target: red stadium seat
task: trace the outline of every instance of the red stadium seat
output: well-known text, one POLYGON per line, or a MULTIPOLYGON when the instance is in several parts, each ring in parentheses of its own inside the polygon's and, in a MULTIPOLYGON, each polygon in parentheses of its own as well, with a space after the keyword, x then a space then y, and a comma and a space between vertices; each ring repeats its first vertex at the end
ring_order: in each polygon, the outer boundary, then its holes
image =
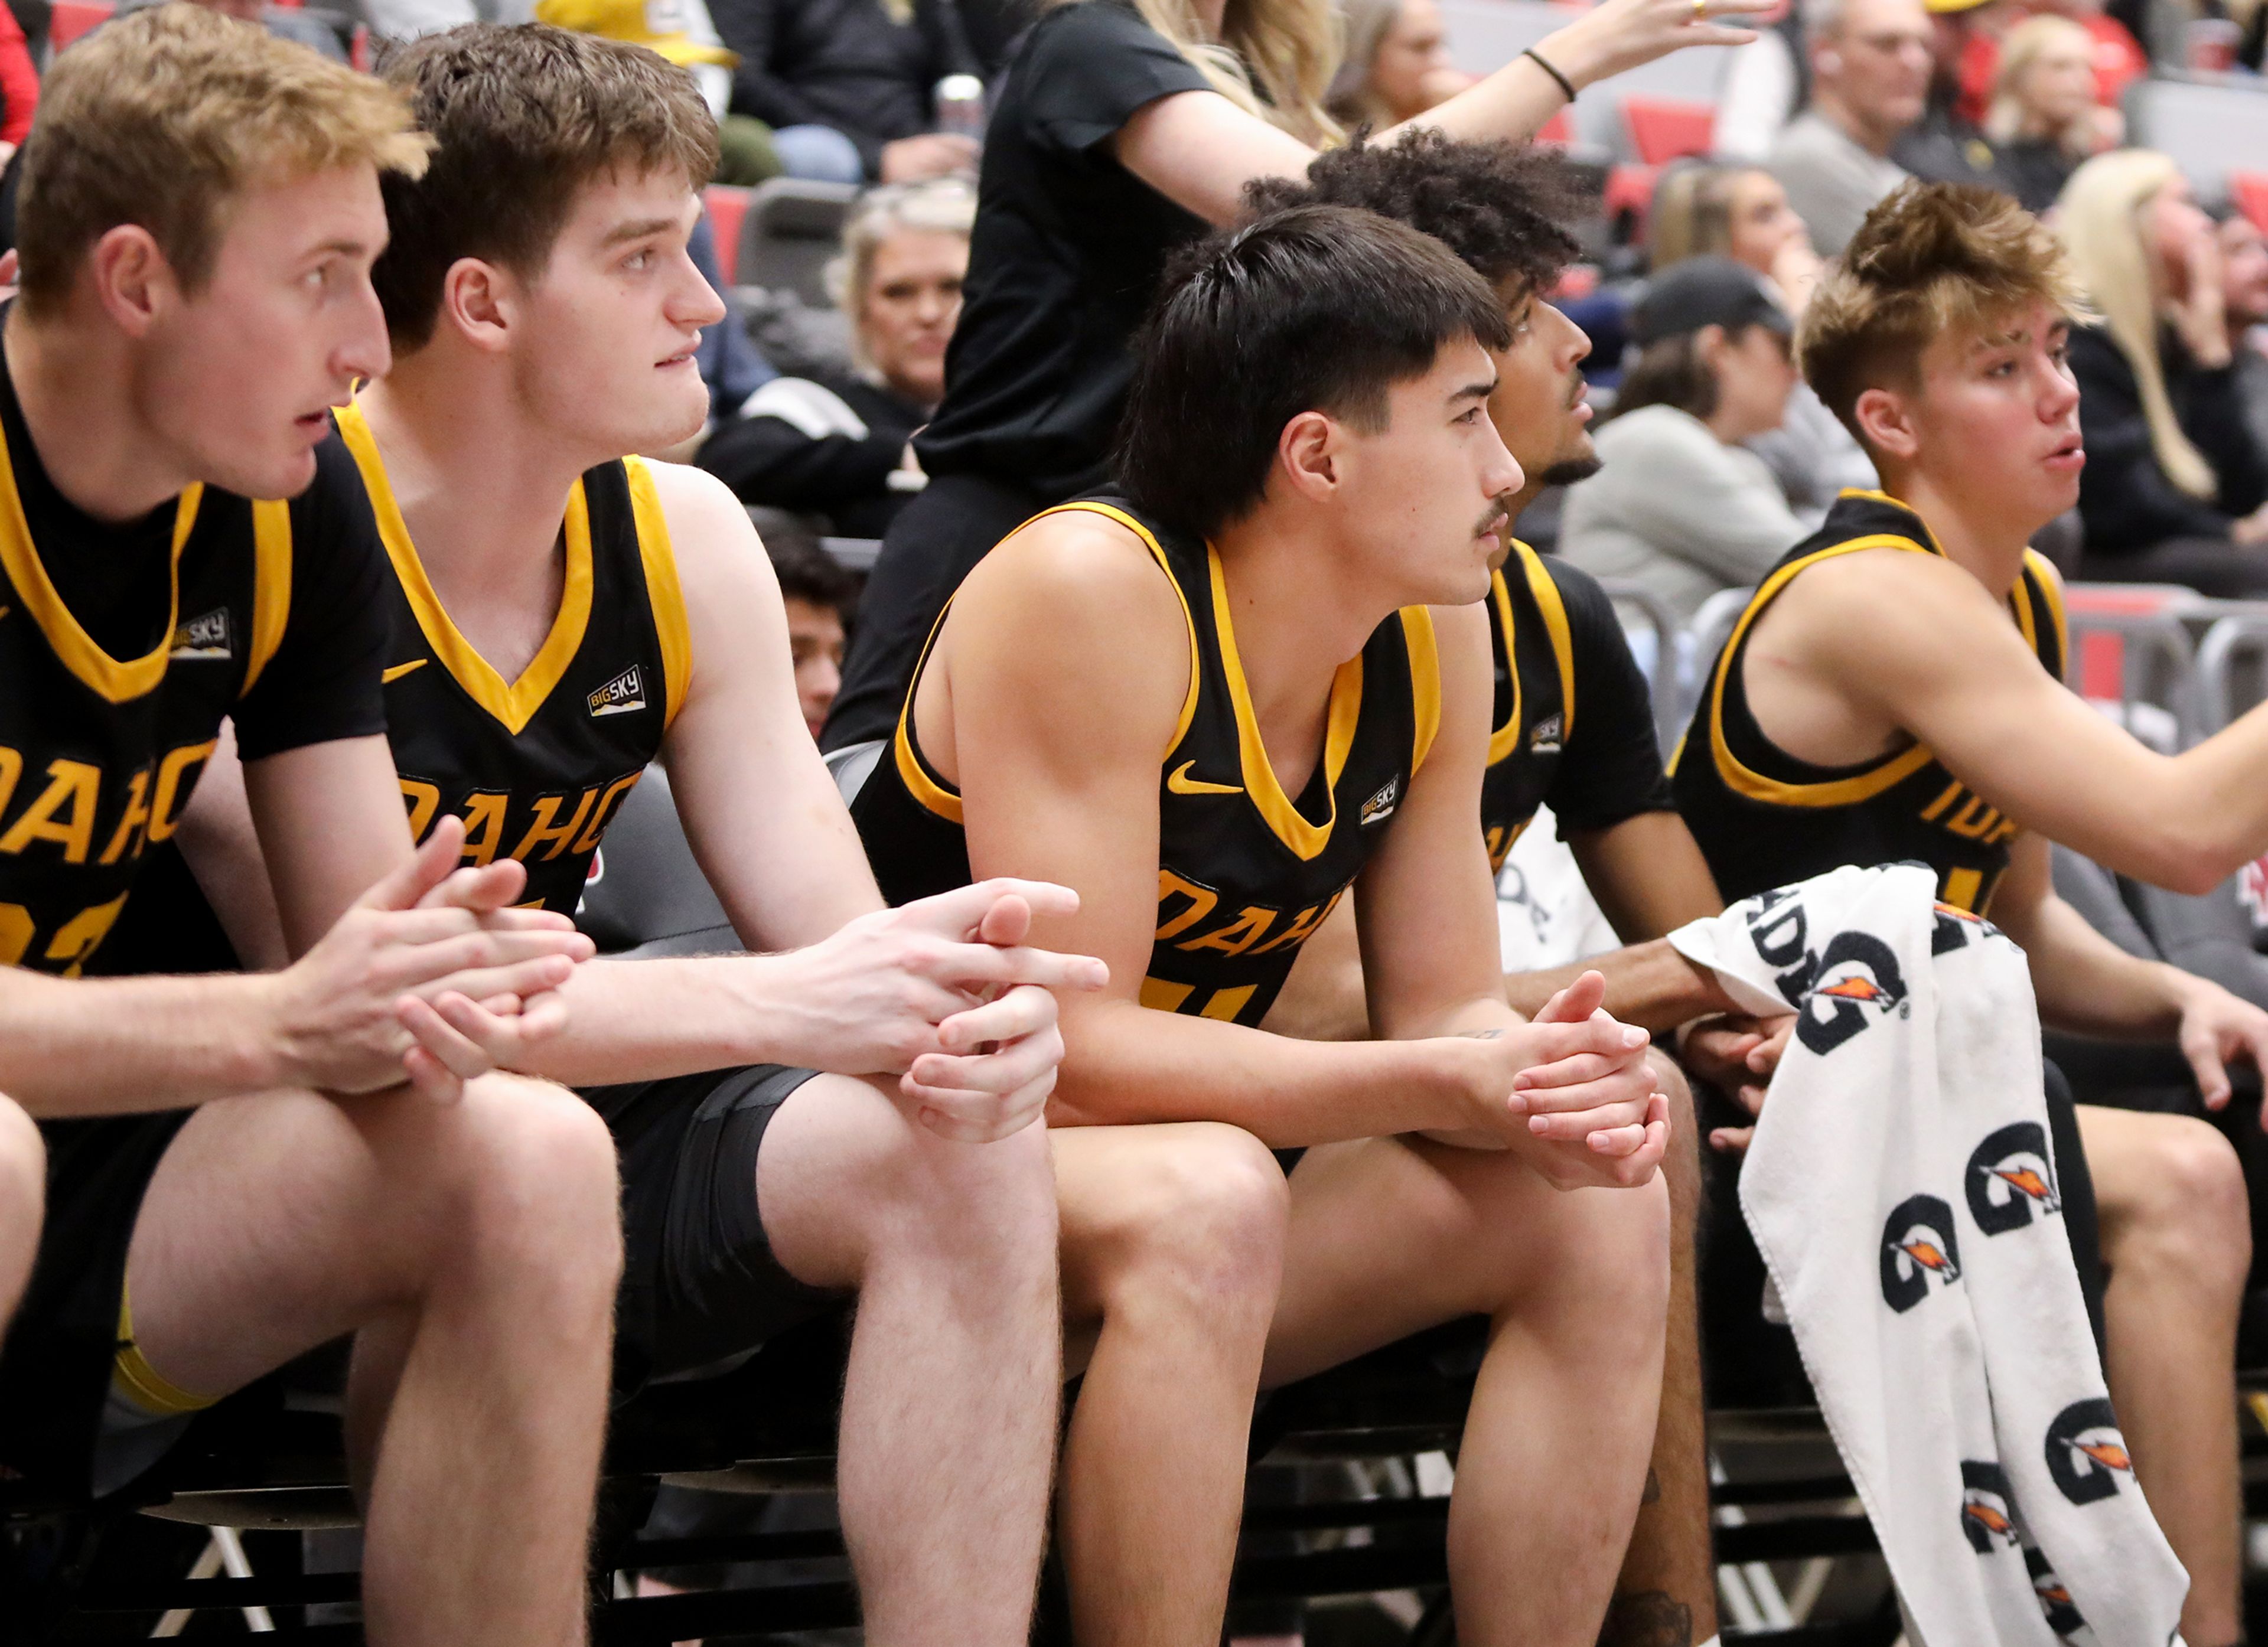
POLYGON ((113 16, 114 7, 109 0, 53 0, 49 31, 49 48, 51 52, 59 52, 113 16))
POLYGON ((1610 168, 1602 205, 1609 220, 1628 214, 1636 230, 1642 231, 1660 170, 1656 165, 1618 165, 1610 168))
POLYGON ((744 217, 752 191, 748 188, 712 183, 703 190, 704 211, 711 224, 721 276, 727 288, 736 283, 736 271, 744 217))
POLYGON ((1563 107, 1553 114, 1535 135, 1535 142, 1565 145, 1571 143, 1574 138, 1574 129, 1568 109, 1563 107))
POLYGON ((1621 99, 1621 107, 1635 158, 1642 165, 1658 166, 1681 158, 1709 155, 1713 144, 1714 108, 1709 104, 1632 95, 1621 99))
POLYGON ((2268 173, 2230 172, 2228 178, 2229 194, 2235 204, 2264 233, 2268 233, 2268 173))

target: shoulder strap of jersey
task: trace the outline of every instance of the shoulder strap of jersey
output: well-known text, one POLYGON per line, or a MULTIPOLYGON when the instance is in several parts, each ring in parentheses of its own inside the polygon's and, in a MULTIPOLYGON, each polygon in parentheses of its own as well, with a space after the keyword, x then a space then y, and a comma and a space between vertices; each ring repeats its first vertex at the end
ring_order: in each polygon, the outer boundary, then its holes
POLYGON ((1169 754, 1181 744, 1194 719, 1200 694, 1202 671, 1197 628, 1187 594, 1163 546, 1150 527, 1130 512, 1104 502, 1081 499, 1043 510, 1014 529, 1020 533, 1035 521, 1061 513, 1079 512, 1094 514, 1111 520, 1132 531, 1144 544, 1172 585, 1182 613, 1189 651, 1189 680, 1174 732, 1160 756, 1169 754))
POLYGON ((1543 619, 1559 675, 1562 693, 1562 739, 1572 738, 1576 710, 1574 658, 1570 624, 1560 592, 1540 555, 1524 542, 1514 540, 1512 547, 1521 561, 1528 585, 1543 619))
POLYGON ((262 499, 251 504, 255 564, 255 585, 247 664, 239 698, 249 694, 277 650, 288 625, 292 588, 292 533, 288 503, 262 499))
MULTIPOLYGON (((2036 550, 2026 548, 2023 565, 2030 574, 2029 583, 2037 590, 2037 599, 2051 622, 2055 641, 2055 655, 2058 675, 2070 669, 2069 635, 2061 576, 2053 562, 2036 550)), ((2035 639, 2035 651, 2040 650, 2035 639)))
POLYGON ((1437 638, 1429 607, 1413 607, 1401 609, 1400 614, 1410 675, 1413 711, 1412 776, 1423 767, 1438 733, 1440 716, 1440 692, 1437 638))
POLYGON ((661 651, 665 680, 665 731, 673 723, 684 701, 690 669, 689 628, 666 515, 646 460, 633 455, 623 460, 638 548, 652 621, 661 651))

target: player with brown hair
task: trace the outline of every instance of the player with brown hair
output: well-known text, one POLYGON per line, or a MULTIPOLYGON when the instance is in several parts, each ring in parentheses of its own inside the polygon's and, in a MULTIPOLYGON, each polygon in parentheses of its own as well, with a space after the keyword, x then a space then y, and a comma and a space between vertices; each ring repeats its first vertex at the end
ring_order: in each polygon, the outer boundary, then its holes
POLYGON ((457 871, 458 826, 414 850, 382 738, 379 543, 350 460, 330 441, 329 408, 389 362, 369 268, 387 239, 380 174, 416 174, 426 157, 401 99, 379 84, 213 12, 176 4, 114 22, 56 63, 26 152, 18 214, 22 288, 0 335, 0 1083, 42 1121, 48 1160, 47 1230, 28 1294, 0 1361, 0 1463, 62 1494, 116 1488, 162 1454, 191 1413, 330 1339, 357 1335, 347 1423, 368 1541, 363 1606, 372 1642, 566 1644, 584 1638, 582 1570, 603 1422, 618 1239, 611 1143, 587 1108, 556 1086, 482 1073, 496 1044, 536 1044, 563 1018, 553 993, 590 947, 559 915, 512 910, 525 881, 516 863, 457 871), (151 846, 176 834, 225 718, 233 721, 292 964, 261 976, 86 978, 151 846))
MULTIPOLYGON (((2228 1059, 2268 1055, 2268 1015, 2204 979, 2122 952, 2053 893, 2049 844, 2058 842, 2124 875, 2201 893, 2268 847, 2268 706, 2178 756, 2154 754, 2061 685, 2066 642, 2057 575, 2027 540, 2073 503, 2085 460, 2066 339, 2089 320, 2055 238, 2005 196, 1969 186, 1908 185, 1876 206, 1808 306, 1796 342, 1806 378, 1875 460, 1883 489, 1845 492, 1822 526, 1764 578, 1715 664, 1672 774, 1678 804, 1728 899, 1846 865, 1919 860, 1935 868, 1945 902, 1988 915, 2027 952, 2043 1023, 2097 1038, 2177 1040, 2209 1107, 2228 1101, 2228 1059)), ((2237 1312, 2250 1253, 2245 1192, 2235 1151, 2202 1120, 2080 1106, 2077 1128, 2101 1209, 2109 1383, 2151 1506, 2192 1578, 2182 1632, 2200 1644, 2238 1638, 2239 1514, 2233 1370, 2237 1312)))

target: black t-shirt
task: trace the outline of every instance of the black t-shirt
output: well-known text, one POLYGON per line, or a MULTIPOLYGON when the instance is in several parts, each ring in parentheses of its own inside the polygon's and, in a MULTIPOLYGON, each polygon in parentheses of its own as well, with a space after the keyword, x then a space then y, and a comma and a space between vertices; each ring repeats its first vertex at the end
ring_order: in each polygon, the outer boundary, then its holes
POLYGON ((1483 823, 1493 864, 1498 868, 1542 804, 1553 808, 1562 838, 1609 828, 1644 813, 1675 810, 1662 766, 1646 683, 1632 658, 1611 600, 1588 574, 1516 542, 1487 599, 1496 680, 1489 767, 1484 784, 1483 823))
POLYGON ((925 471, 936 475, 973 472, 1007 481, 1049 497, 1069 497, 1100 483, 1132 369, 1129 346, 1170 254, 1203 233, 1207 225, 1127 172, 1111 155, 1108 140, 1141 108, 1164 96, 1209 88, 1201 72, 1120 0, 1079 0, 1048 14, 1030 30, 1011 66, 988 128, 963 310, 947 356, 947 394, 935 418, 915 444, 925 471))

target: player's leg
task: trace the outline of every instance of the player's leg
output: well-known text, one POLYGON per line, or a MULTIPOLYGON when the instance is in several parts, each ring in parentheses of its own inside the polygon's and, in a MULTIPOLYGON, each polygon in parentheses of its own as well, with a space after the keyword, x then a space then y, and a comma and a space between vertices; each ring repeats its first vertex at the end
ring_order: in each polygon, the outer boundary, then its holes
POLYGON ((584 1563, 605 1412, 613 1306, 621 1254, 613 1142, 592 1110, 566 1091, 516 1077, 486 1077, 446 1107, 402 1091, 348 1100, 290 1092, 208 1104, 185 1125, 149 1184, 127 1265, 137 1346, 154 1374, 182 1392, 218 1395, 342 1333, 375 1326, 392 1349, 358 1363, 349 1398, 366 1453, 364 1610, 372 1643, 571 1644, 584 1639, 584 1563))
POLYGON ((0 1337, 4 1337, 7 1325, 27 1283, 38 1246, 45 1191, 45 1153, 38 1129, 23 1110, 5 1097, 0 1097, 0 1337))
POLYGON ((1085 1372, 1064 1449, 1057 1528, 1070 1586, 1074 1637, 1085 1647, 1213 1647, 1219 1640, 1241 1509, 1251 1414, 1282 1259, 1286 1187, 1277 1160, 1248 1134, 1226 1125, 1197 1124, 1062 1129, 1051 1133, 1062 1224, 1064 1306, 1072 1367, 1085 1372))
POLYGON ((1646 1488, 1610 1607, 1601 1647, 1688 1647, 1716 1635, 1715 1577, 1711 1540, 1704 1395, 1699 1354, 1695 1240, 1701 1192, 1698 1139, 1690 1087, 1674 1062, 1657 1051, 1650 1054, 1658 1083, 1670 1100, 1670 1142, 1662 1166, 1671 1220, 1669 1288, 1661 1397, 1646 1488))
POLYGON ((856 1321, 842 1410, 838 1478, 842 1521, 860 1585, 866 1639, 880 1647, 917 1643, 1011 1643, 1027 1635, 1044 1537, 1061 1384, 1055 1196, 1045 1127, 1038 1126, 979 1145, 946 1141, 921 1125, 895 1097, 860 1080, 819 1075, 789 1093, 764 1129, 754 1187, 776 1261, 809 1286, 857 1290, 856 1321))
POLYGON ((2250 1255, 2248 1201, 2241 1167, 2233 1148, 2214 1128, 2191 1118, 2080 1106, 2076 1113, 2101 1216, 2108 1383, 2138 1478, 2167 1538, 2191 1577, 2182 1616, 2183 1637, 2199 1647, 2241 1639, 2241 1496, 2234 1368, 2238 1318, 2250 1255))
POLYGON ((1557 1190, 1513 1157, 1398 1139, 1373 1139, 1312 1150, 1292 1176, 1283 1298, 1269 1342, 1264 1382, 1270 1386, 1312 1374, 1418 1330, 1469 1313, 1491 1318, 1490 1340, 1462 1441, 1447 1538, 1459 1640, 1474 1647, 1588 1643, 1600 1628, 1641 1497, 1660 1400, 1668 1277, 1668 1194, 1658 1181, 1639 1189, 1557 1190))

